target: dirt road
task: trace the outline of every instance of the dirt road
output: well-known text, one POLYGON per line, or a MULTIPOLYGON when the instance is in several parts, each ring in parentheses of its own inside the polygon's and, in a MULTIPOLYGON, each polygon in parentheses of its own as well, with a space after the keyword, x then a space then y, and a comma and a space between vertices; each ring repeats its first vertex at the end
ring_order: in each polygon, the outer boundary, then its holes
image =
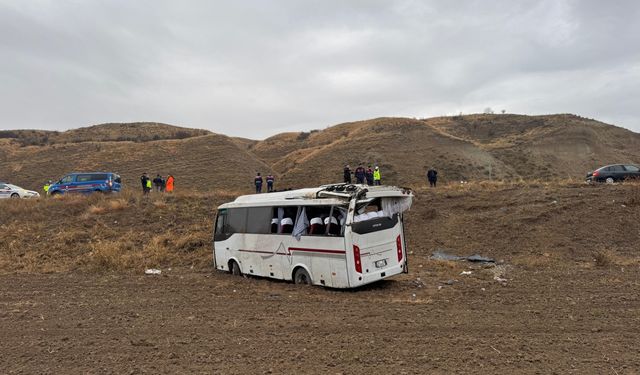
POLYGON ((209 268, 164 268, 161 276, 143 276, 140 270, 128 272, 94 273, 82 269, 57 273, 21 273, 0 275, 0 372, 10 374, 57 373, 275 373, 408 373, 517 373, 640 374, 640 264, 638 260, 639 208, 630 197, 630 190, 621 187, 601 188, 570 187, 475 191, 455 190, 421 193, 407 220, 407 239, 410 246, 410 273, 361 290, 345 292, 316 288, 300 288, 287 283, 237 277, 214 272, 209 268), (505 261, 497 267, 431 260, 428 255, 439 247, 465 255, 477 252, 505 261))

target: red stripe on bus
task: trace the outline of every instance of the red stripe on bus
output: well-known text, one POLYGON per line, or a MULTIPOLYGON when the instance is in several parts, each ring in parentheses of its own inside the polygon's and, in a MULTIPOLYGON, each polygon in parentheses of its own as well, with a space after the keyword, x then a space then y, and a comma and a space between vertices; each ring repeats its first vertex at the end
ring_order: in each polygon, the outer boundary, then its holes
POLYGON ((254 250, 240 249, 237 251, 241 252, 256 253, 274 255, 291 255, 292 250, 293 251, 308 252, 312 252, 328 254, 345 254, 345 251, 337 250, 321 249, 299 248, 288 248, 289 253, 266 251, 254 250))
MULTIPOLYGON (((272 252, 268 251, 250 250, 239 249, 238 251, 241 252, 260 253, 269 254, 275 254, 272 252)), ((282 255, 285 255, 281 253, 279 253, 282 255)))
POLYGON ((287 249, 290 251, 294 251, 313 252, 321 253, 336 254, 344 254, 347 252, 340 250, 334 250, 320 249, 300 248, 295 248, 291 247, 287 249))

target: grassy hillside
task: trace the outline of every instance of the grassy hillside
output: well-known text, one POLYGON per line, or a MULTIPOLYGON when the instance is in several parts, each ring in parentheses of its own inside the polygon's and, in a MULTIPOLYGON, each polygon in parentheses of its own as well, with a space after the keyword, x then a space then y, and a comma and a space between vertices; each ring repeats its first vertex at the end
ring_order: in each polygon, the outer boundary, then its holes
POLYGON ((234 187, 248 191, 252 188, 251 180, 257 170, 268 171, 269 167, 264 163, 238 147, 234 141, 227 136, 213 134, 181 140, 152 141, 143 143, 127 142, 85 142, 73 144, 57 144, 43 147, 37 146, 20 147, 16 145, 6 145, 0 148, 0 180, 9 180, 21 186, 37 189, 48 179, 55 180, 72 171, 113 171, 121 174, 126 185, 137 189, 139 176, 145 172, 154 175, 158 173, 164 175, 171 174, 176 176, 176 189, 189 189, 202 191, 220 188, 234 187))
POLYGON ((177 178, 177 187, 204 191, 218 188, 251 191, 253 177, 257 171, 276 174, 276 188, 292 188, 342 181, 342 167, 348 163, 353 169, 360 163, 380 166, 384 183, 413 186, 424 184, 426 170, 432 166, 438 169, 442 181, 501 179, 511 180, 545 178, 582 178, 586 172, 600 165, 619 162, 640 163, 640 134, 600 122, 571 115, 528 116, 516 115, 469 115, 418 120, 403 118, 382 118, 341 124, 312 132, 284 133, 259 141, 242 138, 232 138, 208 132, 153 123, 106 124, 63 132, 23 131, 9 131, 0 136, 0 180, 8 180, 29 188, 39 188, 46 179, 56 179, 71 171, 109 170, 121 173, 127 185, 137 188, 138 177, 142 172, 172 174, 177 178), (24 139, 49 138, 46 144, 26 146, 24 139), (7 137, 17 134, 24 138, 7 137))
POLYGON ((145 142, 157 140, 178 139, 183 139, 198 136, 212 134, 206 130, 187 128, 152 122, 137 122, 135 123, 109 123, 74 129, 64 132, 37 130, 8 130, 0 131, 0 138, 12 140, 22 146, 36 145, 43 146, 52 144, 86 142, 130 141, 137 142, 145 142))

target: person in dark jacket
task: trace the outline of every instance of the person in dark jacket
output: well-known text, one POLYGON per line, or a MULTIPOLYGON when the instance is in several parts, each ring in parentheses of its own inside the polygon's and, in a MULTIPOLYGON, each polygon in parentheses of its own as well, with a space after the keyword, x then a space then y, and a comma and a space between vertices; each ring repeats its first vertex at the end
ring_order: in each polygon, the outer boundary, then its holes
POLYGON ((374 181, 373 180, 373 171, 370 165, 369 165, 366 171, 366 179, 367 185, 372 186, 374 181))
POLYGON ((162 191, 163 180, 160 174, 156 174, 158 175, 152 181, 156 191, 158 192, 162 191))
POLYGON ((266 177, 267 187, 267 192, 273 192, 274 178, 275 177, 271 174, 270 174, 266 177))
POLYGON ((263 179, 259 171, 254 179, 254 181, 256 189, 256 194, 262 193, 261 192, 263 181, 263 179))
POLYGON ((365 179, 365 174, 366 176, 365 168, 361 165, 363 164, 359 164, 359 165, 356 169, 354 174, 356 178, 356 182, 359 184, 363 184, 365 179))
POLYGON ((148 188, 148 182, 149 178, 146 172, 140 177, 142 188, 143 194, 148 194, 150 190, 148 188))
POLYGON ((432 166, 427 172, 427 178, 430 185, 430 187, 436 187, 437 177, 437 172, 432 166))
POLYGON ((349 164, 344 167, 343 175, 344 179, 344 183, 351 184, 352 180, 351 179, 351 172, 349 164))

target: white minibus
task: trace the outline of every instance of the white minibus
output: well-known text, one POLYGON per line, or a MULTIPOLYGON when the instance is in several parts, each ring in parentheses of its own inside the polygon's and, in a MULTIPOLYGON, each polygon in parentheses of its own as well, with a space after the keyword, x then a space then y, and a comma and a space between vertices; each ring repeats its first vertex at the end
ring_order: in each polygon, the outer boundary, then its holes
POLYGON ((297 284, 318 285, 335 288, 354 288, 408 271, 407 264, 407 252, 403 226, 403 213, 410 208, 413 197, 411 190, 397 187, 337 184, 312 188, 271 193, 240 196, 235 201, 221 205, 218 209, 214 232, 214 245, 213 256, 216 269, 230 272, 235 275, 245 274, 293 281, 297 284))

